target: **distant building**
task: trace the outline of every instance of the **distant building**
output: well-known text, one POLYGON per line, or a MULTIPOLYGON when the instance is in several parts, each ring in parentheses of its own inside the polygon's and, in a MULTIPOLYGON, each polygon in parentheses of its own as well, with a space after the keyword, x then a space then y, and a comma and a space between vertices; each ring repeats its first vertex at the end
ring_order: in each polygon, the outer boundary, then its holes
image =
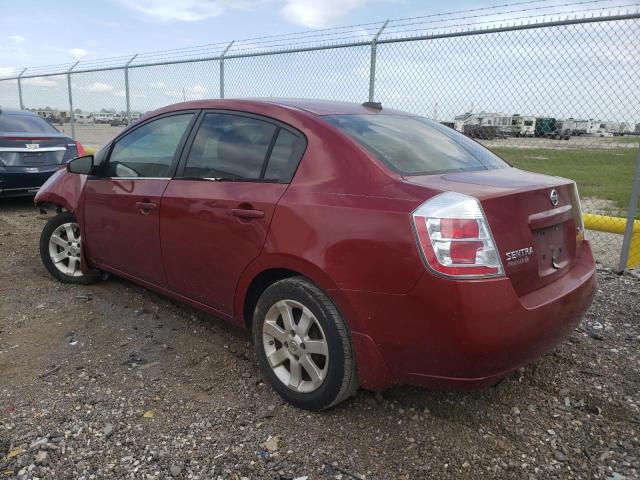
POLYGON ((474 115, 471 113, 467 112, 467 113, 460 115, 455 116, 454 121, 454 129, 460 132, 464 132, 464 125, 466 125, 469 118, 470 118, 474 115))
POLYGON ((57 123, 67 121, 69 118, 69 112, 60 110, 48 109, 36 109, 32 111, 41 117, 46 119, 53 123, 57 123))
POLYGON ((117 113, 113 112, 105 112, 96 112, 92 114, 95 123, 103 123, 107 124, 113 121, 120 119, 120 117, 117 113))
POLYGON ((78 123, 79 124, 86 124, 93 123, 94 121, 93 115, 92 113, 84 112, 79 112, 74 114, 74 121, 78 123))

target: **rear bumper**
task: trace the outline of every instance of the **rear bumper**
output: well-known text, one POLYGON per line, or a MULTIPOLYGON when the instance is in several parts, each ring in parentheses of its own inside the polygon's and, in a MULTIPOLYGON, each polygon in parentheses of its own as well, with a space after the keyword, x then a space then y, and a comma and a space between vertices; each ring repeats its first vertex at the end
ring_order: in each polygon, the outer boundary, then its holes
POLYGON ((585 240, 577 261, 569 272, 554 282, 534 292, 518 297, 508 278, 472 281, 450 281, 426 273, 407 295, 389 295, 359 292, 341 292, 349 305, 345 313, 356 321, 352 328, 358 361, 367 363, 358 367, 363 386, 379 390, 393 384, 409 384, 440 388, 473 388, 493 384, 512 371, 534 360, 555 347, 571 333, 592 301, 596 285, 594 263, 589 244, 585 240))
POLYGON ((47 179, 62 167, 59 165, 42 167, 0 167, 0 196, 16 196, 29 195, 33 196, 47 179))

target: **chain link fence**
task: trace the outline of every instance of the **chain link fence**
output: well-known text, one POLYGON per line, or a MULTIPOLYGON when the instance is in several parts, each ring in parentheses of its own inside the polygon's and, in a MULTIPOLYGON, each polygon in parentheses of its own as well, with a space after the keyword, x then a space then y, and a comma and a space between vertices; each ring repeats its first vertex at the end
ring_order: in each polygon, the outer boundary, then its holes
POLYGON ((638 210, 640 115, 640 14, 635 13, 528 23, 525 16, 516 25, 469 24, 470 17, 440 19, 405 19, 310 32, 92 61, 41 69, 29 69, 0 80, 0 105, 33 109, 91 148, 100 146, 145 112, 176 102, 203 98, 274 97, 322 98, 358 102, 375 99, 387 107, 404 110, 435 119, 478 140, 516 166, 528 170, 572 178, 579 186, 587 231, 597 259, 603 265, 621 269, 640 266, 640 217, 638 210))

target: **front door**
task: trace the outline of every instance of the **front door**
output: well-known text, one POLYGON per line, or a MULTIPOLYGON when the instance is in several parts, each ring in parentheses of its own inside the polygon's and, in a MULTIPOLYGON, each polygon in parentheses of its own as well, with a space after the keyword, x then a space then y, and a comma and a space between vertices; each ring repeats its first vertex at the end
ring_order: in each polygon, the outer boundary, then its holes
POLYGON ((188 154, 183 160, 177 176, 169 184, 162 198, 160 226, 162 251, 168 285, 172 290, 232 316, 236 285, 242 272, 259 254, 263 246, 276 205, 286 189, 306 145, 306 141, 300 133, 268 119, 224 113, 205 113, 195 134, 188 154))
POLYGON ((159 233, 160 199, 173 174, 181 149, 188 134, 188 128, 195 114, 189 112, 169 115, 150 120, 116 140, 105 164, 101 165, 99 175, 88 179, 84 193, 84 233, 90 257, 100 266, 117 270, 157 285, 166 285, 161 259, 159 233))

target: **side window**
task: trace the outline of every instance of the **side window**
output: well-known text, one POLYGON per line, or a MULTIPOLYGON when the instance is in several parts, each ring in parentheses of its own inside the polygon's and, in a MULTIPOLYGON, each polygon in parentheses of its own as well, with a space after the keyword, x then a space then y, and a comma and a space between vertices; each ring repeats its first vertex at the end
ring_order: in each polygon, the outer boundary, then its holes
POLYGON ((273 180, 283 182, 289 182, 294 173, 304 149, 305 143, 303 139, 284 129, 280 129, 275 143, 270 156, 264 179, 273 180))
POLYGON ((254 180, 261 178, 262 169, 274 134, 278 128, 273 124, 252 118, 229 114, 210 113, 206 115, 200 126, 195 138, 184 169, 184 176, 191 177, 222 178, 254 180))
POLYGON ((169 177, 170 169, 178 146, 193 116, 193 113, 186 113, 161 118, 150 122, 134 130, 116 142, 109 159, 107 170, 107 176, 114 177, 169 177))
POLYGON ((96 167, 96 171, 102 171, 102 167, 108 155, 111 145, 107 144, 94 154, 94 166, 96 167))

